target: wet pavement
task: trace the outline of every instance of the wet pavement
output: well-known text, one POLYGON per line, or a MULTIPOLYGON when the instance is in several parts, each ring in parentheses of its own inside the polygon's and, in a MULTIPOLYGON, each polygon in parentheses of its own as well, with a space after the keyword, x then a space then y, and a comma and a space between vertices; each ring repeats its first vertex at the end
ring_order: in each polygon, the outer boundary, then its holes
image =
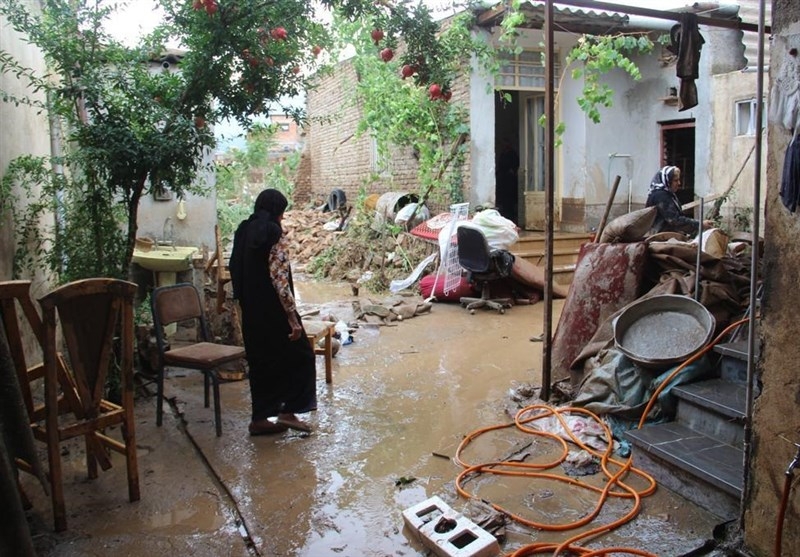
MULTIPOLYGON (((273 436, 248 437, 249 397, 246 380, 222 384, 223 437, 214 436, 213 411, 202 407, 202 376, 174 370, 167 381, 164 426, 155 428, 155 398, 137 399, 137 439, 142 499, 136 503, 128 503, 124 463, 114 455, 115 467, 91 482, 86 479, 81 445, 68 445, 64 478, 69 530, 54 535, 49 501, 29 476, 23 475, 24 488, 35 505, 30 514, 40 555, 82 556, 86 555, 307 556, 427 556, 428 551, 403 524, 402 511, 436 494, 456 510, 476 519, 487 508, 466 501, 455 489, 455 478, 463 469, 452 460, 464 436, 479 428, 507 423, 516 408, 509 391, 528 383, 539 384, 542 344, 529 339, 542 333, 543 302, 532 306, 515 306, 502 315, 483 309, 472 315, 455 304, 435 304, 431 312, 388 326, 360 327, 352 344, 343 346, 334 360, 332 385, 325 384, 322 357, 318 358, 318 410, 304 417, 315 427, 311 435, 290 432, 273 436)), ((717 519, 662 487, 645 499, 635 520, 585 545, 592 547, 628 546, 665 556, 684 555, 710 539, 717 519)), ((481 496, 536 521, 551 523, 570 522, 593 511, 598 496, 560 483, 501 476, 482 476, 468 486, 481 496)), ((464 456, 474 463, 495 460, 525 447, 532 459, 546 460, 561 451, 555 443, 529 438, 512 427, 495 432, 468 448, 464 456)), ((301 280, 296 284, 300 302, 347 321, 352 317, 350 286, 301 280)), ((508 521, 503 551, 507 553, 534 542, 561 541, 574 534, 536 530, 508 521)), ((610 499, 592 525, 609 522, 631 509, 630 500, 610 499)), ((598 474, 581 478, 587 483, 603 485, 598 474)), ((554 302, 554 314, 558 317, 563 301, 554 302)))

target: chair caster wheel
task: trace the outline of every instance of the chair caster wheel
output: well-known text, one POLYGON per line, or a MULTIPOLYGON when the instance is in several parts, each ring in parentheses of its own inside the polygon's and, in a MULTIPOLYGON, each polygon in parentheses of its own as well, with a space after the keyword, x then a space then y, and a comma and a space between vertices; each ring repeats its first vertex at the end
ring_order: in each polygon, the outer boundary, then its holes
POLYGON ((505 309, 500 309, 499 312, 500 314, 504 314, 505 313, 505 309))
POLYGON ((471 315, 474 315, 475 313, 475 309, 470 309, 469 311, 471 315))

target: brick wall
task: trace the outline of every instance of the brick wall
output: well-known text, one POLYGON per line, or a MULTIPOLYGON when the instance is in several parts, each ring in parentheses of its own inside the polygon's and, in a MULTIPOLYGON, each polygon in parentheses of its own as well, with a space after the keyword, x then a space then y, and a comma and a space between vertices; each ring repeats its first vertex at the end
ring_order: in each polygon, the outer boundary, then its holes
MULTIPOLYGON (((397 148, 393 151, 387 168, 382 173, 378 171, 372 139, 366 134, 357 138, 355 134, 360 116, 359 106, 354 105, 356 74, 351 64, 347 61, 339 64, 332 74, 320 78, 307 96, 307 110, 309 121, 306 131, 305 150, 296 181, 295 199, 297 203, 316 198, 326 199, 332 189, 342 189, 350 202, 356 199, 362 186, 368 195, 390 192, 419 192, 418 165, 409 149, 397 148)), ((454 90, 453 102, 468 102, 468 86, 465 79, 454 90)), ((449 204, 449 199, 431 201, 429 205, 434 213, 449 204)), ((469 183, 469 160, 462 171, 464 177, 462 188, 469 183)))

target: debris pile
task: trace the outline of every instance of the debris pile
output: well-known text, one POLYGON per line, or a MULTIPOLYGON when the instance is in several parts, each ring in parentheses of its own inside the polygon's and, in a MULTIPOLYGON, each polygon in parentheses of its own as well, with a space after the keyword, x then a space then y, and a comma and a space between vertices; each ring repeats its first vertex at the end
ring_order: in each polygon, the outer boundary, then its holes
POLYGON ((289 242, 291 257, 296 264, 306 264, 321 254, 334 243, 337 237, 343 234, 335 229, 339 224, 340 218, 337 213, 324 213, 315 209, 293 209, 285 212, 282 226, 287 233, 287 238, 289 242))
POLYGON ((365 275, 369 277, 369 289, 375 291, 386 290, 391 280, 407 276, 413 266, 426 257, 433 248, 431 244, 417 240, 406 234, 396 236, 388 232, 371 228, 368 223, 341 222, 345 218, 341 212, 321 212, 316 209, 293 209, 286 211, 282 224, 287 234, 293 263, 301 268, 311 264, 311 272, 333 279, 363 284, 365 275), (325 260, 314 260, 327 253, 325 260), (340 230, 345 223, 347 231, 340 230))

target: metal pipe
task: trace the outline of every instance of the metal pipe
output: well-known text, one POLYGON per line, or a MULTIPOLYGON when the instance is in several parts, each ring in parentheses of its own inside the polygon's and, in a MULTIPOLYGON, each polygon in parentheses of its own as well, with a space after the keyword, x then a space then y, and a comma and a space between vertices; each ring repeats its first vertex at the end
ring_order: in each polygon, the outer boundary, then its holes
POLYGON ((555 113, 554 106, 554 92, 553 88, 555 75, 554 37, 553 22, 553 0, 545 0, 545 94, 545 203, 546 207, 545 216, 545 252, 544 317, 542 375, 540 398, 545 401, 549 400, 551 387, 552 343, 553 290, 552 286, 553 274, 554 180, 555 113))
POLYGON ((698 223, 698 242, 696 258, 695 278, 694 299, 699 302, 700 300, 700 272, 702 248, 703 232, 704 197, 700 197, 700 219, 698 223))
POLYGON ((610 153, 607 174, 607 175, 610 180, 611 172, 611 165, 614 158, 627 158, 631 168, 626 168, 628 171, 628 184, 627 207, 627 212, 631 212, 632 200, 632 179, 634 168, 634 161, 631 154, 610 153))
POLYGON ((759 242, 761 191, 761 167, 763 134, 764 54, 765 16, 765 0, 759 0, 758 45, 758 67, 756 105, 756 126, 754 172, 752 251, 751 256, 750 296, 749 304, 750 322, 748 329, 747 372, 745 415, 743 438, 743 486, 740 507, 739 524, 743 529, 746 504, 750 489, 750 473, 749 469, 752 450, 752 421, 754 397, 753 383, 755 375, 754 362, 757 316, 757 302, 760 250, 759 242))

